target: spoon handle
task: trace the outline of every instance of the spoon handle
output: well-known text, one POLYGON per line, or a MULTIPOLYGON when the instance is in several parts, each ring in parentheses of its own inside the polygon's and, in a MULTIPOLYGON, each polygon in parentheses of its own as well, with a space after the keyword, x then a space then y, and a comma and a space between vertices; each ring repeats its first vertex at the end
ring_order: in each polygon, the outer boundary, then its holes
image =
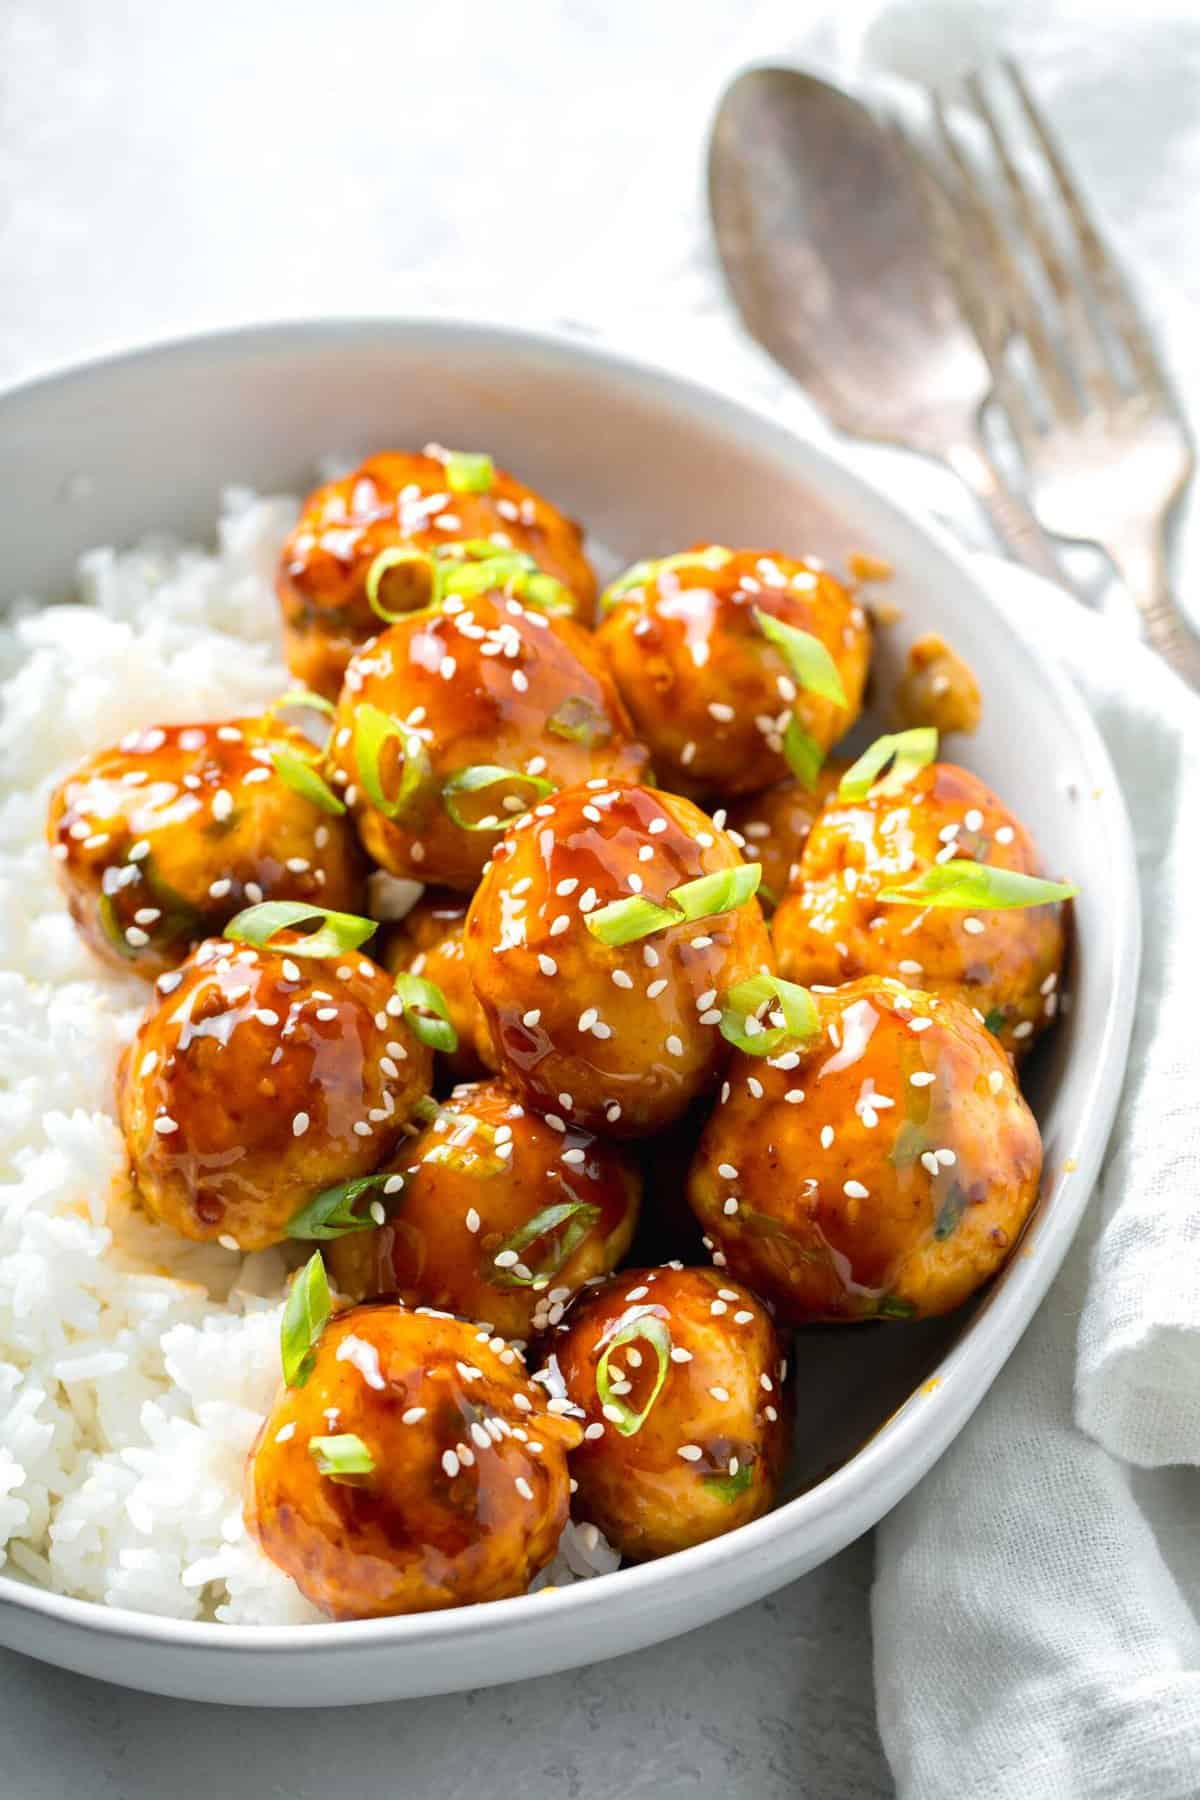
POLYGON ((982 436, 977 433, 947 447, 943 453, 945 460, 976 496, 998 537, 1013 557, 1034 572, 1068 589, 1080 600, 1088 599, 1057 557, 1045 532, 1024 502, 1012 489, 982 436))

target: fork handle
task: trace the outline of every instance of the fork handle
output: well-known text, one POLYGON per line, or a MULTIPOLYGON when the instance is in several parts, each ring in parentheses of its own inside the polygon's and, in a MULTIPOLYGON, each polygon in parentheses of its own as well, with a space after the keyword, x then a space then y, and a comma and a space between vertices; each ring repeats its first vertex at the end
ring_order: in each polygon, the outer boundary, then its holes
POLYGON ((1144 531, 1131 531, 1103 545, 1140 611, 1148 642, 1189 685, 1200 690, 1200 640, 1172 594, 1163 531, 1157 524, 1144 531))
POLYGON ((981 434, 977 434, 951 445, 943 453, 946 461, 976 496, 997 535, 1013 557, 1034 572, 1068 589, 1080 600, 1086 598, 1057 558, 1045 533, 1025 503, 1012 489, 981 434))

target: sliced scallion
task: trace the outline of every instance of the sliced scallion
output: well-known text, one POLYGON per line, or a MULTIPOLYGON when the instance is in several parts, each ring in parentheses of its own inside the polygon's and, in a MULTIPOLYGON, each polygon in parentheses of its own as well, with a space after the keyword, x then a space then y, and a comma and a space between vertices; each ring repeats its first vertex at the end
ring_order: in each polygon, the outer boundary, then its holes
POLYGON ((395 991, 403 1002, 405 1019, 416 1037, 423 1043, 435 1050, 451 1053, 457 1049, 458 1037, 450 1018, 447 1002, 440 988, 426 978, 402 970, 395 978, 395 991))
POLYGON ((281 931, 315 920, 323 922, 318 930, 279 946, 288 956, 315 957, 341 955, 357 949, 371 938, 377 929, 376 922, 360 916, 338 912, 310 903, 285 901, 263 902, 239 913, 223 928, 225 938, 263 948, 270 948, 272 939, 281 931))
POLYGON ((529 800, 521 800, 521 809, 554 792, 554 784, 546 779, 502 766, 479 764, 460 769, 446 780, 442 788, 442 802, 447 813, 456 825, 467 831, 493 831, 500 829, 495 811, 477 820, 469 819, 463 812, 457 798, 459 794, 475 793, 492 787, 520 785, 531 791, 529 800))
POLYGON ((827 647, 819 638, 774 616, 757 606, 754 610, 755 619, 764 636, 780 652, 798 685, 806 690, 843 707, 848 704, 839 673, 827 647))
POLYGON ((704 1486, 714 1492, 728 1504, 732 1503, 750 1488, 753 1480, 753 1460, 741 1459, 736 1473, 709 1474, 703 1477, 704 1486))
POLYGON ((281 1322, 281 1358, 285 1383, 290 1389, 303 1387, 311 1375, 315 1360, 315 1347, 331 1314, 331 1296, 321 1252, 317 1251, 294 1279, 289 1291, 281 1322))
POLYGON ((454 493, 488 493, 493 483, 495 471, 492 459, 489 454, 452 451, 447 451, 444 460, 448 483, 454 493))
POLYGON ((933 864, 905 884, 881 889, 877 897, 882 902, 930 907, 989 910, 1035 907, 1065 901, 1080 892, 1076 885, 1051 881, 1007 869, 955 858, 942 864, 933 864))
POLYGON ((551 734, 564 739, 581 743, 586 749, 608 740, 612 733, 612 725, 606 713, 591 701, 581 696, 570 696, 559 705, 546 721, 546 728, 551 734))
POLYGON ((335 710, 333 703, 324 697, 306 688, 301 687, 288 690, 268 707, 268 716, 272 716, 279 711, 289 708, 314 710, 331 717, 335 710))
POLYGON ((621 1436, 633 1436, 641 1429, 659 1396, 670 1368, 671 1337, 666 1322, 649 1308, 633 1308, 609 1340, 597 1364, 595 1380, 597 1393, 608 1419, 621 1436), (641 1408, 635 1411, 613 1388, 610 1360, 616 1351, 635 1340, 647 1342, 655 1352, 657 1369, 649 1394, 641 1408))
POLYGON ((783 740, 783 753, 792 774, 806 790, 811 791, 815 789, 819 773, 825 759, 825 753, 819 744, 802 727, 794 714, 789 720, 783 740))
POLYGON ((394 545, 380 552, 373 560, 367 572, 365 586, 366 595, 372 611, 386 623, 396 623, 407 615, 434 603, 438 597, 439 587, 438 565, 433 554, 411 545, 394 545), (424 571, 424 578, 415 584, 411 602, 395 611, 384 605, 381 595, 381 587, 385 577, 391 572, 402 568, 424 571))
POLYGON ((381 1188, 394 1177, 393 1172, 385 1169, 374 1174, 353 1179, 323 1190, 292 1216, 288 1223, 287 1235, 295 1239, 313 1241, 334 1239, 356 1232, 371 1229, 378 1223, 370 1215, 356 1210, 356 1202, 365 1194, 381 1188))
POLYGON ((318 1472, 336 1481, 357 1475, 370 1474, 376 1466, 373 1457, 360 1437, 347 1433, 329 1436, 315 1436, 309 1439, 308 1448, 316 1463, 318 1472))
POLYGON ((740 1050, 756 1056, 770 1056, 788 1042, 809 1040, 819 1030, 819 1016, 815 1000, 806 988, 770 974, 759 974, 735 985, 722 997, 719 1029, 723 1037, 740 1050), (761 1023, 759 1015, 768 1007, 768 1024, 761 1023), (778 1012, 783 1023, 772 1022, 778 1012))
POLYGON ((346 812, 345 804, 333 791, 309 759, 289 747, 280 746, 271 750, 271 758, 277 772, 288 787, 327 813, 341 815, 346 812))
POLYGON ((606 612, 628 594, 651 581, 657 581, 662 575, 686 568, 719 569, 732 560, 733 552, 723 546, 711 545, 699 549, 682 552, 657 559, 643 560, 636 563, 610 584, 601 597, 601 611, 606 612))
POLYGON ((611 947, 619 947, 675 925, 719 915, 742 906, 753 897, 761 880, 762 866, 757 862, 719 871, 674 888, 668 895, 669 904, 663 905, 638 895, 612 902, 586 916, 587 929, 602 942, 611 947))
POLYGON ((933 762, 937 754, 938 734, 936 728, 919 727, 894 734, 886 734, 876 739, 841 778, 838 788, 838 800, 850 803, 862 801, 870 794, 892 795, 906 787, 920 770, 933 762), (878 779, 889 762, 892 766, 885 777, 878 779))
POLYGON ((549 1280, 559 1273, 601 1216, 601 1208, 593 1204, 579 1201, 558 1203, 543 1209, 488 1252, 483 1260, 481 1272, 488 1283, 501 1288, 526 1287, 549 1280), (535 1262, 527 1253, 528 1247, 540 1240, 545 1244, 544 1254, 535 1262), (497 1266, 496 1257, 511 1252, 519 1258, 515 1265, 497 1266))
POLYGON ((363 702, 355 710, 353 746, 360 782, 372 806, 389 819, 402 820, 425 794, 432 778, 432 765, 424 743, 418 735, 369 702, 363 702), (383 779, 383 756, 388 743, 393 740, 400 744, 402 756, 402 770, 399 786, 394 796, 388 796, 383 779))

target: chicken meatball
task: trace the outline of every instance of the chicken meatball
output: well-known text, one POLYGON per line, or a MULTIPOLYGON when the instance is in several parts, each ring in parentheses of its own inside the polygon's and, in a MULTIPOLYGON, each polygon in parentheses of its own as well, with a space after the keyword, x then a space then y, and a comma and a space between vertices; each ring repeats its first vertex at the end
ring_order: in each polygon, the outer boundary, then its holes
POLYGON ((781 1317, 794 1322, 930 1316, 951 1311, 1003 1264, 1036 1201, 1042 1158, 1039 1129, 1016 1084, 1010 1058, 961 1001, 912 990, 891 978, 869 977, 816 996, 813 1032, 780 1043, 781 1029, 765 1042, 770 1055, 737 1054, 730 1063, 723 1095, 701 1138, 689 1179, 689 1199, 723 1265, 777 1305, 781 1317))
POLYGON ((853 594, 816 565, 771 553, 709 545, 655 562, 639 564, 605 593, 598 637, 639 734, 649 746, 658 778, 671 788, 695 795, 736 796, 756 791, 789 775, 790 760, 805 756, 812 762, 851 726, 858 713, 870 656, 870 624, 853 594))
POLYGON ((715 1269, 673 1266, 622 1272, 579 1299, 550 1343, 566 1392, 585 1415, 584 1441, 571 1455, 576 1517, 597 1524, 614 1547, 638 1560, 664 1555, 716 1537, 763 1514, 773 1503, 788 1448, 789 1422, 782 1389, 786 1373, 781 1344, 767 1311, 751 1293, 715 1269))
POLYGON ((799 875, 800 859, 815 820, 836 789, 845 762, 827 762, 810 785, 791 778, 758 794, 741 799, 729 807, 727 823, 730 834, 743 841, 743 854, 761 863, 763 872, 759 890, 760 904, 774 909, 799 875))
POLYGON ((950 763, 927 764, 901 791, 868 793, 865 799, 843 802, 834 798, 813 827, 801 859, 798 882, 776 910, 771 928, 780 973, 797 983, 836 985, 866 974, 891 974, 937 994, 955 995, 971 1004, 1009 1050, 1022 1051, 1055 1015, 1065 944, 1064 908, 1060 903, 1008 909, 928 907, 880 901, 879 890, 909 882, 952 857, 1029 875, 1039 873, 1039 858, 1029 833, 976 776, 950 763))
POLYGON ((117 746, 89 756, 54 790, 47 828, 58 877, 77 927, 90 948, 107 961, 150 977, 177 965, 202 938, 215 934, 241 909, 264 899, 310 901, 337 911, 362 912, 365 862, 343 805, 315 772, 316 749, 308 738, 271 715, 222 723, 157 727, 132 731, 117 746))
POLYGON ((567 1451, 580 1437, 577 1423, 551 1408, 513 1349, 495 1350, 474 1324, 397 1305, 357 1306, 338 1315, 323 1329, 305 1385, 282 1389, 248 1462, 245 1503, 246 1524, 268 1557, 294 1580, 309 1600, 336 1619, 364 1618, 448 1608, 520 1594, 553 1555, 568 1515, 567 1451))
POLYGON ((464 456, 430 445, 425 453, 385 452, 371 457, 350 475, 325 484, 310 496, 281 553, 276 584, 283 614, 286 659, 293 672, 314 690, 335 699, 352 653, 379 628, 367 598, 367 574, 379 553, 402 545, 436 554, 452 544, 468 543, 522 553, 564 588, 559 603, 590 624, 595 600, 595 576, 583 553, 581 528, 510 474, 494 468, 486 456, 464 456))
POLYGON ((352 660, 337 711, 332 742, 333 783, 344 792, 368 852, 390 873, 470 891, 506 822, 542 795, 597 775, 636 781, 646 769, 646 751, 631 739, 629 719, 589 634, 569 619, 549 618, 496 590, 475 596, 469 608, 452 600, 401 619, 352 660))
POLYGON ((185 1236, 251 1252, 283 1240, 293 1216, 328 1186, 370 1174, 393 1153, 417 1101, 429 1092, 432 1054, 410 1026, 390 977, 361 953, 315 957, 301 953, 302 939, 269 950, 218 939, 203 943, 184 966, 159 978, 160 997, 148 1010, 121 1063, 118 1081, 119 1115, 137 1191, 149 1212, 185 1236))
POLYGON ((521 1096, 551 1121, 624 1136, 645 1135, 671 1122, 714 1083, 728 1050, 718 1028, 720 990, 770 966, 769 938, 753 890, 758 871, 747 868, 732 841, 690 802, 677 796, 599 779, 540 804, 509 829, 471 903, 464 935, 469 973, 490 1027, 498 1064, 521 1096))
POLYGON ((627 1252, 636 1222, 640 1180, 622 1149, 576 1129, 558 1132, 522 1107, 511 1089, 499 1079, 457 1087, 429 1126, 393 1160, 403 1184, 390 1201, 388 1222, 371 1231, 346 1234, 329 1245, 329 1263, 340 1290, 355 1299, 395 1293, 411 1304, 422 1302, 490 1323, 503 1338, 526 1340, 561 1318, 565 1303, 584 1283, 610 1272, 627 1252))
POLYGON ((489 1033, 466 968, 463 931, 469 898, 449 890, 430 889, 422 896, 397 927, 389 931, 382 954, 383 965, 394 974, 405 970, 434 982, 444 996, 457 1041, 455 1050, 443 1054, 442 1064, 455 1080, 472 1080, 495 1068, 495 1060, 489 1033))

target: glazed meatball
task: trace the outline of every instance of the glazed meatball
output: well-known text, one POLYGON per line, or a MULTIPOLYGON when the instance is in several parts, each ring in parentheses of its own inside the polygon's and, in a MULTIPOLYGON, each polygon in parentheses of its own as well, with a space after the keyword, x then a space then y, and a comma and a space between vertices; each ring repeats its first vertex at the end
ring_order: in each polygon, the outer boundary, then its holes
POLYGON ((659 781, 688 794, 734 796, 756 791, 789 775, 784 739, 791 723, 824 751, 851 726, 858 713, 870 657, 870 631, 865 612, 848 589, 815 565, 773 553, 706 546, 656 563, 640 564, 605 594, 598 638, 640 735, 649 746, 659 781), (804 686, 776 627, 792 628, 820 640, 832 661, 846 704, 804 686))
POLYGON ((610 1272, 627 1252, 636 1220, 640 1182, 629 1158, 617 1147, 573 1128, 560 1133, 522 1107, 503 1080, 459 1086, 442 1106, 433 1122, 393 1160, 404 1184, 391 1202, 388 1222, 371 1231, 350 1233, 329 1244, 329 1263, 340 1290, 355 1299, 395 1293, 413 1305, 420 1302, 490 1323, 503 1338, 527 1340, 562 1316, 564 1305, 583 1283, 610 1272))
POLYGON ((799 874, 800 859, 815 820, 836 789, 845 762, 826 762, 810 787, 792 778, 762 792, 739 800, 728 808, 727 825, 731 834, 743 841, 743 854, 761 863, 763 872, 758 895, 764 908, 777 906, 799 874))
POLYGON ((332 742, 333 782, 344 792, 368 852, 395 875, 470 890, 474 887, 505 823, 544 793, 599 775, 637 780, 646 768, 646 751, 631 739, 629 719, 590 635, 569 619, 551 618, 495 591, 477 596, 468 608, 452 600, 401 619, 352 660, 337 711, 332 742), (474 787, 481 770, 491 779, 474 787))
POLYGON ((417 1101, 429 1091, 432 1055, 410 1028, 390 977, 360 952, 345 956, 303 957, 286 942, 274 950, 211 939, 180 968, 159 978, 160 997, 148 1010, 119 1067, 118 1105, 135 1187, 149 1212, 185 1236, 251 1252, 283 1240, 293 1216, 325 1188, 373 1172, 393 1153, 417 1101))
POLYGON ((707 875, 746 869, 733 842, 688 800, 651 789, 599 781, 555 795, 509 829, 473 899, 464 936, 469 971, 489 1025, 499 1066, 524 1099, 549 1118, 631 1137, 659 1130, 714 1084, 728 1049, 718 1029, 720 991, 770 964, 769 938, 756 899, 689 919, 668 900, 671 891, 707 875), (637 899, 661 905, 663 922, 632 942, 609 942, 594 933, 602 908, 637 899))
POLYGON ((394 974, 405 970, 434 982, 443 994, 457 1039, 456 1050, 442 1054, 441 1062, 455 1080, 472 1080, 494 1068, 495 1060, 486 1023, 470 982, 465 959, 463 931, 469 899, 450 890, 430 889, 421 897, 398 926, 389 931, 381 958, 385 967, 394 974))
POLYGON ((780 1341, 768 1313, 751 1293, 715 1269, 674 1266, 623 1272, 583 1295, 550 1343, 567 1393, 585 1415, 584 1441, 571 1455, 576 1517, 597 1524, 615 1548, 639 1561, 686 1548, 747 1523, 771 1508, 786 1457, 790 1427, 782 1389, 786 1373, 780 1341))
POLYGON ((179 964, 198 941, 217 932, 239 911, 264 899, 310 901, 334 910, 362 913, 365 864, 354 832, 337 797, 315 777, 316 750, 308 738, 271 715, 222 723, 157 727, 131 732, 117 746, 91 755, 62 782, 51 797, 47 829, 60 883, 81 936, 106 961, 150 977, 179 964))
POLYGON ((1010 1058, 961 1001, 915 991, 890 978, 869 977, 816 996, 816 1035, 788 1046, 772 1043, 770 1057, 738 1053, 730 1063, 723 1096, 701 1139, 688 1183, 691 1203, 724 1266, 778 1305, 780 1316, 793 1322, 927 1316, 951 1311, 1003 1264, 1035 1203, 1042 1161, 1039 1129, 1016 1084, 1010 1058))
POLYGON ((425 453, 385 452, 371 457, 350 475, 321 486, 309 498, 281 553, 276 585, 283 613, 286 660, 306 686, 335 699, 350 657, 380 627, 365 594, 367 572, 380 552, 402 545, 434 553, 463 541, 523 552, 566 589, 563 599, 586 624, 592 620, 596 579, 583 553, 581 528, 513 476, 490 466, 487 457, 462 458, 433 445, 425 453))
POLYGON ((246 1524, 269 1558, 289 1575, 312 1602, 336 1619, 364 1618, 453 1607, 520 1594, 553 1555, 569 1512, 566 1452, 580 1437, 577 1423, 551 1409, 512 1348, 497 1352, 475 1325, 396 1305, 357 1306, 334 1317, 320 1337, 311 1374, 301 1388, 283 1388, 247 1464, 246 1524))
POLYGON ((797 983, 837 985, 865 974, 891 974, 938 994, 955 995, 971 1004, 1008 1049, 1022 1051, 1055 1015, 1065 943, 1064 911, 1060 903, 1008 910, 966 910, 880 902, 879 889, 908 882, 949 855, 1031 875, 1039 873, 1038 855, 1028 832, 976 776, 950 763, 931 763, 898 792, 869 794, 865 800, 847 803, 834 799, 814 825, 801 859, 798 882, 773 915, 773 940, 780 973, 797 983))

